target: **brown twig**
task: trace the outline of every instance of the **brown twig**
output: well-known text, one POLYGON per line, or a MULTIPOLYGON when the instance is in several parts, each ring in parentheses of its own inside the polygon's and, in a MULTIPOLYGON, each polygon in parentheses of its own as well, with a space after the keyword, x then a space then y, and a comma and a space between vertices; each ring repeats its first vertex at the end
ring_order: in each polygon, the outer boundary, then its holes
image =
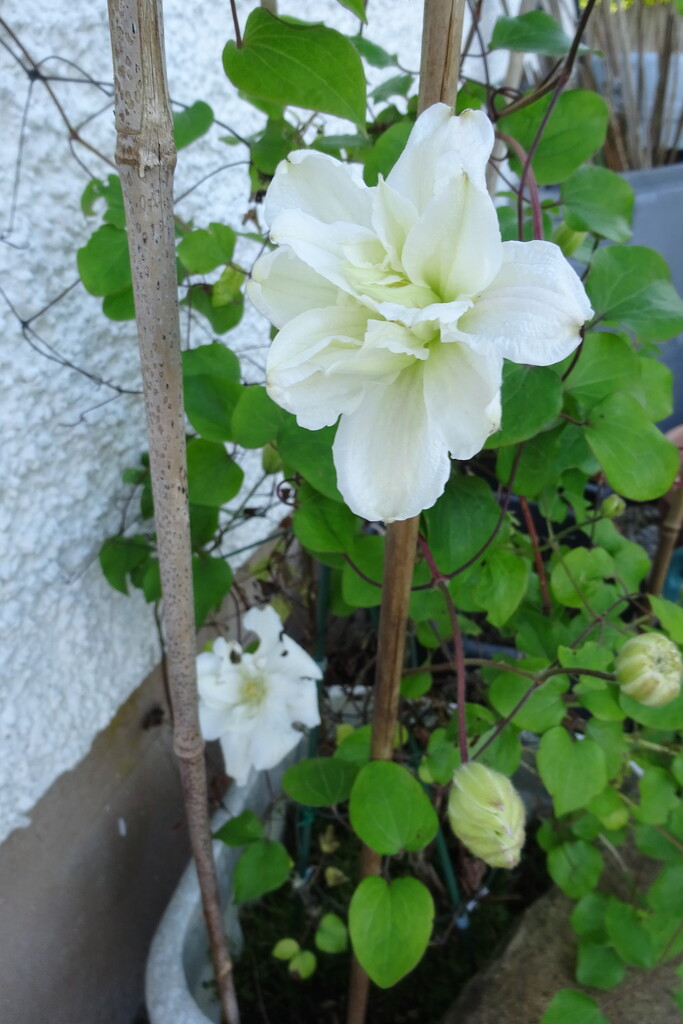
POLYGON ((659 541, 648 584, 648 592, 654 595, 660 595, 662 591, 678 536, 683 526, 683 484, 679 480, 674 490, 669 509, 661 528, 659 541))
POLYGON ((164 607, 168 678, 173 714, 173 743, 180 770, 191 844, 195 861, 222 1009, 228 1024, 240 1024, 230 961, 225 940, 212 848, 203 743, 198 720, 195 664, 196 650, 187 487, 187 475, 173 209, 173 180, 176 157, 164 62, 161 0, 108 0, 114 72, 117 140, 116 164, 120 174, 126 214, 145 400, 155 518, 164 607))

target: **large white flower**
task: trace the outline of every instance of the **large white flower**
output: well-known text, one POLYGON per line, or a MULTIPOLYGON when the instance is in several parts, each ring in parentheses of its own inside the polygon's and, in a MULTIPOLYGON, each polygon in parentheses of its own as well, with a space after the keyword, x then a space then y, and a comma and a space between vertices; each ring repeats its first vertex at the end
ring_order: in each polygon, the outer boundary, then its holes
POLYGON ((199 654, 197 658, 200 727, 205 740, 220 739, 227 773, 240 785, 246 783, 252 767, 261 770, 275 767, 301 740, 301 731, 293 727, 293 723, 312 727, 320 724, 316 683, 322 676, 321 670, 306 652, 283 632, 282 624, 273 607, 249 609, 243 620, 245 628, 259 637, 259 645, 255 653, 246 653, 237 642, 217 638, 212 651, 199 654))
POLYGON ((495 135, 486 114, 468 110, 456 118, 445 104, 435 104, 419 117, 391 174, 374 187, 365 186, 357 169, 316 151, 296 151, 280 164, 266 196, 265 211, 272 239, 280 247, 257 260, 248 290, 252 300, 279 330, 267 358, 268 393, 306 428, 317 429, 340 420, 333 451, 340 490, 351 509, 369 520, 406 519, 431 506, 442 492, 450 472, 450 457, 470 459, 499 426, 503 358, 534 365, 549 365, 567 356, 579 343, 581 325, 593 314, 583 286, 557 246, 546 242, 502 242, 495 207, 485 187, 485 171, 495 135))

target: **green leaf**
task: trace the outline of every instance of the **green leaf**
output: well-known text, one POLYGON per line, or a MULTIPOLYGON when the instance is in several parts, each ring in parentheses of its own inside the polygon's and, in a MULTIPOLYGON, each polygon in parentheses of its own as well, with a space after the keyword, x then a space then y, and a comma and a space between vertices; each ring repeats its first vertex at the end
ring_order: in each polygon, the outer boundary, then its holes
POLYGON ((565 382, 565 386, 569 393, 588 409, 616 391, 633 391, 640 387, 640 360, 626 337, 608 332, 596 332, 589 333, 585 339, 580 355, 565 382))
POLYGON ((199 438, 188 441, 187 450, 189 502, 212 507, 219 507, 228 502, 238 494, 242 484, 244 475, 242 470, 228 455, 223 444, 217 443, 199 438))
POLYGON ((554 421, 562 408, 562 382, 555 371, 546 367, 527 366, 507 361, 504 365, 502 395, 502 427, 486 441, 486 448, 495 448, 518 443, 535 435, 554 421))
POLYGON ((359 54, 351 42, 339 33, 320 24, 291 23, 278 18, 262 8, 256 8, 248 17, 241 49, 230 40, 223 51, 223 64, 227 76, 237 88, 258 99, 302 107, 346 118, 361 126, 365 125, 365 78, 359 54))
POLYGON ((413 124, 408 121, 400 121, 387 129, 378 139, 366 157, 364 164, 363 177, 366 184, 370 186, 376 185, 380 174, 386 178, 404 149, 413 124))
POLYGON ((554 882, 572 899, 578 899, 592 892, 595 888, 602 872, 603 862, 601 855, 594 846, 582 839, 578 839, 570 842, 566 842, 552 848, 548 854, 548 871, 554 882))
POLYGON ((554 996, 539 1024, 609 1024, 609 1022, 600 1011, 595 1001, 583 993, 569 988, 561 990, 554 996))
POLYGON ((288 796, 302 804, 310 806, 331 806, 344 802, 348 797, 358 773, 358 767, 349 761, 340 758, 321 757, 307 759, 288 768, 283 778, 283 787, 288 796))
POLYGON ((401 681, 400 690, 402 697, 408 699, 418 699, 428 693, 432 686, 433 681, 431 673, 425 672, 409 676, 405 676, 401 681))
POLYGON ((179 150, 185 147, 208 132, 214 121, 214 115, 210 106, 202 101, 197 101, 180 112, 173 113, 173 126, 176 149, 179 150))
POLYGON ((117 322, 135 319, 135 308, 133 288, 131 286, 112 294, 104 296, 102 306, 102 310, 105 316, 117 322))
POLYGON ((683 607, 656 595, 649 595, 648 597, 653 611, 659 620, 663 629, 672 641, 678 644, 683 644, 683 607))
POLYGON ((238 861, 234 873, 234 900, 236 904, 257 898, 281 886, 288 878, 291 867, 291 860, 285 848, 280 842, 264 839, 259 839, 248 846, 238 861))
POLYGON ((421 781, 430 784, 435 782, 444 785, 448 784, 452 779, 453 774, 460 762, 459 752, 448 737, 445 728, 436 728, 429 737, 427 751, 419 765, 418 774, 421 781))
POLYGON ((333 756, 357 765, 362 765, 368 762, 370 758, 372 731, 371 725, 367 724, 353 731, 339 745, 333 756))
POLYGON ((649 968, 654 966, 655 952, 651 937, 643 926, 642 919, 636 908, 623 902, 612 895, 608 901, 605 919, 605 925, 609 939, 620 957, 627 963, 638 967, 649 968))
POLYGON ((213 284, 211 300, 214 310, 230 304, 242 301, 241 289, 246 277, 244 272, 232 266, 226 266, 218 280, 213 284))
POLYGON ((573 910, 570 918, 572 927, 578 936, 583 939, 595 943, 602 943, 606 937, 604 921, 608 900, 606 894, 595 892, 590 892, 581 898, 573 910))
POLYGON ((132 281, 128 246, 128 239, 126 231, 106 223, 95 231, 84 247, 80 248, 77 253, 77 265, 79 274, 86 289, 92 294, 98 296, 105 296, 122 291, 130 286, 132 281))
POLYGON ((288 969, 290 975, 299 980, 305 980, 312 976, 317 966, 317 959, 314 953, 308 950, 301 950, 292 957, 289 962, 288 969))
POLYGON ((646 824, 655 825, 662 825, 666 823, 670 813, 679 803, 675 784, 669 773, 663 769, 655 766, 648 766, 639 780, 640 804, 634 811, 635 817, 646 824))
POLYGON ((586 725, 585 731, 587 736, 598 744, 604 752, 608 779, 616 777, 622 769, 623 762, 628 759, 628 749, 624 737, 623 727, 619 721, 602 721, 598 719, 591 719, 586 725))
POLYGON ((259 448, 274 440, 285 418, 286 414, 268 395, 264 387, 254 385, 242 389, 240 398, 232 414, 231 424, 234 442, 247 448, 259 448))
POLYGON ((375 984, 382 988, 390 988, 414 968, 423 956, 430 938, 434 915, 434 904, 428 889, 416 879, 410 877, 400 878, 388 883, 380 877, 369 877, 362 881, 353 895, 349 909, 349 929, 354 952, 359 962, 375 984))
POLYGON ((365 12, 365 0, 338 0, 339 3, 358 17, 361 21, 366 22, 367 20, 365 12))
POLYGON ((349 808, 352 827, 363 842, 377 852, 383 854, 395 854, 402 850, 417 851, 427 845, 434 837, 438 828, 438 819, 431 803, 418 781, 407 769, 392 762, 372 761, 361 769, 351 791, 349 808))
POLYGON ((344 505, 327 497, 306 484, 298 488, 299 506, 294 514, 293 527, 295 535, 303 546, 314 552, 344 552, 350 548, 359 523, 358 518, 344 505))
POLYGON ((217 442, 233 440, 231 424, 233 412, 243 390, 240 384, 240 369, 239 360, 230 350, 220 343, 213 343, 183 352, 182 357, 185 410, 192 427, 207 440, 217 442))
POLYGON ((668 913, 679 919, 683 917, 683 864, 675 864, 663 868, 651 886, 647 896, 647 901, 652 910, 659 912, 668 913))
POLYGON ((123 537, 111 537, 105 540, 99 552, 100 565, 103 573, 109 584, 115 589, 124 594, 129 594, 126 576, 148 559, 152 550, 149 539, 143 535, 137 535, 129 538, 123 537))
POLYGON ((383 102, 394 96, 406 96, 414 80, 413 74, 401 74, 392 77, 384 81, 371 92, 370 96, 378 102, 383 102))
POLYGON ((578 948, 576 974, 577 981, 583 985, 607 989, 613 988, 622 981, 626 970, 626 965, 616 952, 606 945, 588 942, 581 942, 578 948))
POLYGON ((499 17, 495 24, 491 39, 490 50, 503 49, 526 53, 537 53, 550 56, 563 56, 569 51, 572 41, 557 22, 548 14, 542 11, 532 11, 516 17, 499 17))
POLYGON ((319 492, 337 501, 342 501, 336 482, 336 472, 332 457, 332 445, 337 427, 326 427, 316 431, 306 430, 298 425, 294 416, 287 416, 278 434, 277 446, 284 464, 291 470, 298 473, 319 492))
POLYGON ((620 243, 628 241, 632 233, 631 227, 633 215, 634 194, 631 185, 613 171, 597 166, 589 166, 581 168, 561 185, 561 198, 565 208, 564 215, 568 226, 575 231, 589 231, 601 237, 620 243))
POLYGON ((256 814, 251 809, 246 809, 236 816, 225 822, 214 834, 214 838, 229 846, 239 846, 246 845, 264 838, 265 832, 263 824, 256 814))
POLYGON ((530 568, 529 562, 514 552, 502 549, 493 549, 485 558, 475 593, 476 599, 487 612, 487 617, 491 624, 498 628, 508 621, 521 602, 526 592, 530 568))
POLYGON ((219 509, 190 504, 189 508, 190 516, 190 531, 193 548, 201 548, 213 541, 218 530, 219 509))
POLYGON ((354 564, 345 563, 342 569, 342 597, 352 607, 374 608, 380 604, 382 595, 381 582, 383 578, 386 541, 384 537, 376 536, 355 536, 345 550, 354 564), (359 571, 363 573, 366 579, 359 575, 359 571), (369 582, 369 580, 375 581, 379 586, 369 582))
POLYGON ((251 158, 254 165, 261 173, 267 177, 273 176, 278 165, 288 154, 294 148, 300 147, 301 142, 293 125, 283 118, 269 118, 261 137, 251 147, 251 158))
POLYGON ((223 334, 238 324, 243 315, 244 301, 241 293, 235 301, 225 304, 213 305, 213 286, 205 284, 194 284, 188 290, 186 295, 181 301, 180 305, 189 307, 207 318, 214 332, 218 334, 223 334))
POLYGON ((586 282, 586 289, 597 316, 606 321, 621 324, 650 340, 661 341, 671 338, 683 330, 683 302, 674 288, 666 262, 660 254, 649 248, 637 246, 606 246, 595 253, 586 282))
POLYGON ((679 451, 649 420, 642 406, 629 395, 617 392, 606 398, 591 410, 585 436, 592 451, 602 467, 609 483, 622 496, 635 501, 651 500, 664 494, 674 481, 679 465, 679 451))
POLYGON ((444 493, 434 506, 425 512, 430 547, 441 573, 451 573, 477 554, 489 538, 499 519, 500 510, 490 487, 479 477, 458 476, 449 480, 444 493))
POLYGON ((151 603, 160 600, 162 595, 160 573, 160 564, 158 558, 150 558, 149 562, 141 567, 143 574, 140 582, 146 602, 151 603))
POLYGON ((218 342, 213 342, 182 352, 182 358, 183 376, 185 381, 190 377, 200 375, 209 375, 221 380, 230 381, 239 384, 241 374, 239 358, 227 346, 218 342))
POLYGON ((231 588, 233 580, 233 573, 227 562, 222 557, 211 557, 203 554, 192 556, 192 567, 195 616, 195 624, 197 628, 201 626, 210 612, 218 611, 223 600, 231 588))
POLYGON ((344 952, 348 946, 348 930, 343 920, 337 915, 333 913, 327 913, 322 916, 314 936, 314 943, 319 950, 332 954, 344 952))
POLYGON ((683 729, 683 692, 667 705, 659 707, 647 707, 620 691, 619 696, 619 703, 627 716, 642 725, 667 732, 676 730, 683 729))
POLYGON ((514 727, 506 726, 479 756, 478 751, 496 733, 493 728, 483 734, 479 741, 471 745, 471 755, 483 764, 509 777, 519 768, 522 758, 522 746, 518 731, 514 727))
POLYGON ((552 594, 559 603, 570 608, 580 608, 590 604, 602 588, 604 580, 612 576, 614 572, 614 560, 603 548, 598 547, 590 549, 583 547, 576 547, 567 552, 557 561, 552 570, 550 580, 552 594))
POLYGON ((92 179, 85 188, 81 200, 81 208, 86 216, 94 215, 94 204, 96 200, 103 199, 107 205, 102 219, 107 223, 124 230, 126 223, 121 184, 119 176, 114 174, 109 174, 106 184, 99 179, 92 179))
MULTIPOLYGON (((553 109, 535 153, 532 163, 537 183, 541 185, 560 183, 566 179, 603 145, 609 117, 608 108, 604 99, 592 91, 584 90, 570 90, 562 94, 553 109)), ((554 99, 553 94, 548 94, 529 106, 504 118, 504 130, 518 140, 527 153, 530 149, 545 118, 550 104, 554 99)), ((516 174, 521 172, 521 166, 517 157, 511 155, 511 165, 516 174)))
POLYGON ((390 54, 379 45, 371 41, 364 36, 356 35, 358 36, 350 37, 350 41, 354 46, 362 57, 373 67, 384 68, 397 65, 398 56, 390 54))
POLYGON ((542 736, 537 756, 537 766, 542 780, 553 797, 556 815, 561 816, 587 806, 591 799, 605 788, 608 782, 604 750, 595 742, 588 738, 578 741, 572 740, 565 729, 559 726, 549 730, 542 736))
POLYGON ((177 253, 179 258, 188 272, 192 274, 206 274, 213 270, 217 267, 228 263, 232 260, 236 238, 235 232, 229 226, 214 222, 210 224, 208 230, 200 229, 188 233, 177 246, 177 253))
POLYGON ((641 376, 641 385, 638 393, 634 392, 634 396, 641 402, 650 420, 656 423, 666 418, 672 414, 674 405, 673 392, 673 374, 669 367, 662 363, 656 358, 640 352, 639 357, 641 376))
MULTIPOLYGON (((569 686, 569 681, 565 676, 552 676, 540 687, 536 689, 512 719, 515 726, 539 734, 559 725, 566 713, 566 706, 562 698, 569 686)), ((533 680, 509 672, 501 672, 494 676, 489 689, 489 700, 497 712, 504 717, 510 714, 521 700, 533 686, 533 680)))

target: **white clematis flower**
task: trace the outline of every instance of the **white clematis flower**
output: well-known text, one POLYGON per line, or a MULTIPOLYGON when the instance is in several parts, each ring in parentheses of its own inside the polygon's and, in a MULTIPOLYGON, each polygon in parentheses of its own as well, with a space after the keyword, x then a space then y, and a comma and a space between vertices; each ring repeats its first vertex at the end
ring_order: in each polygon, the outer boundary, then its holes
POLYGON ((273 607, 249 609, 243 620, 245 628, 259 637, 259 648, 253 653, 245 653, 238 643, 219 638, 214 643, 212 651, 199 654, 197 660, 200 727, 205 740, 220 739, 227 772, 239 786, 246 783, 252 768, 262 770, 274 767, 301 739, 301 731, 293 727, 293 723, 312 727, 320 724, 316 683, 322 676, 321 670, 307 653, 283 632, 282 624, 273 607))
POLYGON ((419 116, 403 152, 386 180, 367 188, 357 169, 316 151, 296 151, 280 164, 266 196, 265 210, 272 240, 280 246, 256 261, 248 291, 253 302, 279 330, 267 358, 267 388, 271 397, 311 430, 331 425, 341 416, 333 450, 339 488, 351 510, 370 520, 393 521, 412 517, 438 500, 450 473, 449 455, 463 460, 474 456, 501 423, 500 393, 504 358, 532 365, 549 365, 566 357, 580 342, 580 327, 593 313, 581 282, 556 245, 542 241, 502 243, 495 207, 485 187, 485 169, 495 139, 492 125, 483 112, 466 111, 457 118, 446 104, 436 104, 419 116))

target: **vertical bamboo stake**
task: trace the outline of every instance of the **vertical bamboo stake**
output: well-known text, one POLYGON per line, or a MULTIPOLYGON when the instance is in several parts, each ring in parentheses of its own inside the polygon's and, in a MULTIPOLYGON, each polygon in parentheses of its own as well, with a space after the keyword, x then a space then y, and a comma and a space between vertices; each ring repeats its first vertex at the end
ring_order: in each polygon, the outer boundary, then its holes
MULTIPOLYGON (((398 711, 400 686, 403 669, 408 608, 419 527, 419 516, 393 523, 388 527, 385 569, 382 593, 372 727, 371 758, 391 760, 398 711)), ((460 67, 460 52, 465 0, 425 0, 418 113, 437 102, 445 102, 454 108, 460 67)), ((364 1024, 370 985, 368 975, 354 956, 352 963, 346 1024, 364 1024)), ((362 847, 360 872, 361 879, 381 872, 382 857, 367 846, 362 847)))
POLYGON ((195 860, 222 1008, 228 1024, 240 1024, 230 962, 224 936, 212 850, 203 745, 198 722, 195 664, 196 648, 193 600, 182 379, 173 214, 173 179, 176 157, 165 70, 161 0, 108 0, 114 72, 117 141, 116 162, 121 178, 127 224, 145 400, 156 528, 164 606, 168 679, 172 705, 174 749, 179 764, 191 844, 195 860))

